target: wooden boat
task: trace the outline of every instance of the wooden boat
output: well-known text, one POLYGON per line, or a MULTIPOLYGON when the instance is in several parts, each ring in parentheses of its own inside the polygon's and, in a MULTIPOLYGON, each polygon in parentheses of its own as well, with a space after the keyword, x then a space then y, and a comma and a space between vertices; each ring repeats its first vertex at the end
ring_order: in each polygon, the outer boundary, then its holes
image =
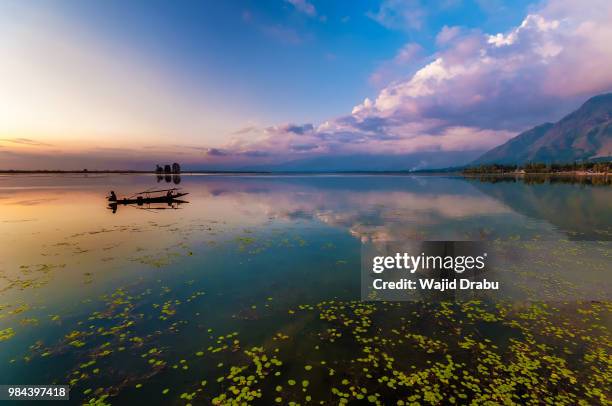
POLYGON ((149 197, 151 198, 140 196, 130 199, 125 198, 116 200, 109 200, 109 204, 124 204, 122 205, 136 204, 140 205, 150 203, 162 203, 181 202, 185 202, 177 199, 179 198, 188 194, 189 193, 178 193, 171 196, 149 197))
POLYGON ((133 204, 139 205, 155 203, 187 203, 184 201, 178 199, 188 194, 184 192, 178 192, 178 188, 172 188, 174 189, 150 190, 139 192, 126 198, 117 198, 112 191, 111 194, 108 198, 109 205, 135 205, 133 204))

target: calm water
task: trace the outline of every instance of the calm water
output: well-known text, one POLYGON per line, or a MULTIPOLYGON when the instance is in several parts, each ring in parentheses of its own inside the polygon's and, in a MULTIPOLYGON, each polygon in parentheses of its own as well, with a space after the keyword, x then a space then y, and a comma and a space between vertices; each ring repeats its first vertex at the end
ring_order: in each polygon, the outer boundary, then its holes
POLYGON ((358 402, 388 404, 400 401, 430 404, 484 400, 536 403, 549 396, 557 402, 595 404, 610 401, 610 301, 588 300, 591 288, 610 295, 612 220, 612 186, 605 184, 498 181, 426 176, 182 176, 179 186, 190 193, 178 208, 120 207, 114 213, 106 207, 105 196, 112 188, 120 197, 155 187, 177 186, 149 175, 35 175, 0 177, 0 384, 72 384, 71 403, 149 404, 322 403, 358 402), (555 261, 534 256, 534 269, 515 271, 518 276, 529 272, 561 289, 575 289, 578 300, 558 302, 375 303, 359 302, 361 244, 405 240, 525 241, 526 248, 555 244, 548 253, 555 261), (576 280, 555 280, 547 269, 557 260, 576 280))

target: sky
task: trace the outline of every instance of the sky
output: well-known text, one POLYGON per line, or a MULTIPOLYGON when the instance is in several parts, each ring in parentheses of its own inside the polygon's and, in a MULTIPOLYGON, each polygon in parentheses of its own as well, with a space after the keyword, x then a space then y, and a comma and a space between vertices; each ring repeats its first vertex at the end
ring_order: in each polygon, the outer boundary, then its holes
POLYGON ((186 169, 234 169, 276 167, 298 162, 302 169, 318 169, 348 162, 370 169, 369 164, 386 162, 396 170, 462 164, 534 125, 557 120, 595 94, 612 91, 612 2, 605 0, 546 0, 541 2, 492 0, 416 0, 318 1, 314 0, 214 1, 126 1, 1 0, 0 5, 0 169, 150 169, 155 163, 180 162, 186 169))

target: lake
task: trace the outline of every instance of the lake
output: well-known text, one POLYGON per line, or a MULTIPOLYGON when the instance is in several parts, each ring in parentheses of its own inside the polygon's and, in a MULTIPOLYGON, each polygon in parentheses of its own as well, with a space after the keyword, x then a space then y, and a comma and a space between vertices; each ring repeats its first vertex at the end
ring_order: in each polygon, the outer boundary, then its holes
POLYGON ((37 174, 0 176, 0 374, 3 384, 70 384, 72 404, 343 404, 426 404, 480 402, 542 403, 545 397, 559 404, 594 404, 610 402, 611 293, 612 189, 605 180, 526 179, 391 175, 187 175, 164 178, 142 174, 37 174), (525 300, 488 299, 375 302, 360 300, 362 246, 397 241, 484 241, 501 247, 511 243, 514 254, 500 260, 508 278, 526 289, 525 300), (140 191, 177 186, 189 193, 181 205, 108 207, 105 197, 111 189, 123 197, 140 191), (546 288, 529 291, 530 280, 546 288))

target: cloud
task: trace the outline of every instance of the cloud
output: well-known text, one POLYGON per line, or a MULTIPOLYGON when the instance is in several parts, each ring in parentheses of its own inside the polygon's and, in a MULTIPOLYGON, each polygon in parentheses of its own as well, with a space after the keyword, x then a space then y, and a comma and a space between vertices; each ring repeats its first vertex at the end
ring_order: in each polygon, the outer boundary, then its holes
MULTIPOLYGON (((281 23, 274 23, 267 21, 263 21, 255 15, 249 10, 242 10, 241 17, 243 22, 253 27, 264 35, 279 42, 292 45, 299 45, 311 37, 309 34, 302 34, 291 26, 281 23)), ((292 5, 300 12, 313 17, 316 16, 316 8, 306 0, 284 0, 292 5)), ((326 19, 322 15, 321 19, 326 19)))
MULTIPOLYGON (((382 81, 392 79, 373 99, 368 98, 354 107, 350 114, 330 119, 318 125, 283 125, 254 130, 250 139, 232 145, 238 150, 270 151, 275 155, 287 158, 312 154, 408 154, 421 151, 467 151, 485 150, 500 144, 521 131, 543 122, 555 120, 577 107, 590 96, 612 90, 612 49, 609 45, 612 41, 612 3, 598 0, 579 5, 565 0, 553 0, 532 11, 518 26, 500 34, 444 26, 437 36, 438 51, 426 56, 418 44, 410 43, 403 46, 388 64, 377 70, 382 81), (404 79, 395 80, 402 68, 409 73, 404 79), (423 64, 414 68, 413 63, 423 64)), ((407 2, 385 1, 374 18, 386 21, 406 18, 392 7, 406 6, 407 2)))
POLYGON ((11 138, 9 139, 0 139, 0 142, 5 142, 15 144, 25 145, 32 146, 52 146, 52 144, 42 142, 27 138, 11 138))
POLYGON ((257 130, 257 126, 247 126, 237 130, 232 133, 233 135, 237 135, 246 134, 253 131, 257 130))
POLYGON ((306 0, 284 0, 294 6, 298 11, 312 17, 316 16, 317 14, 315 7, 309 2, 306 0))
POLYGON ((257 158, 262 157, 268 157, 270 154, 271 153, 267 151, 253 150, 249 150, 247 151, 241 152, 241 156, 242 155, 249 157, 253 157, 257 158))
POLYGON ((461 28, 456 26, 450 27, 445 25, 437 35, 436 38, 436 44, 440 46, 440 45, 444 45, 448 43, 452 40, 456 38, 461 32, 461 28))
POLYGON ((292 144, 290 148, 294 151, 310 151, 314 150, 318 148, 318 145, 313 143, 309 144, 292 144))
MULTIPOLYGON (((246 23, 251 25, 256 29, 266 36, 281 43, 292 45, 299 45, 312 37, 308 34, 302 34, 297 30, 290 26, 284 24, 264 22, 254 16, 252 12, 248 10, 243 10, 241 16, 242 20, 246 23)), ((306 0, 284 0, 290 4, 298 11, 310 17, 317 17, 316 9, 311 3, 306 0)), ((323 22, 326 20, 326 16, 320 16, 319 20, 323 22)))
POLYGON ((209 148, 207 151, 207 155, 212 156, 227 156, 228 154, 227 152, 220 149, 214 148, 209 148))
POLYGON ((313 130, 313 125, 311 124, 295 125, 293 124, 289 124, 285 126, 284 125, 283 130, 286 131, 291 132, 295 134, 301 135, 311 131, 313 130))
POLYGON ((415 43, 408 43, 400 49, 394 59, 396 63, 404 64, 412 61, 422 52, 423 48, 419 44, 415 43))
POLYGON ((379 65, 377 69, 370 75, 369 82, 376 87, 380 88, 401 77, 406 77, 407 73, 422 61, 424 50, 422 46, 414 42, 409 42, 399 49, 396 54, 391 60, 385 61, 379 65))
POLYGON ((528 15, 518 27, 507 32, 490 35, 475 30, 450 38, 446 47, 435 55, 435 59, 417 71, 410 79, 393 84, 383 89, 375 100, 363 103, 354 109, 361 118, 374 116, 404 120, 431 119, 444 121, 448 125, 456 125, 516 131, 540 122, 554 119, 592 94, 612 89, 612 74, 607 68, 612 61, 612 48, 605 46, 612 38, 612 29, 608 23, 612 11, 612 6, 601 4, 601 17, 585 20, 577 7, 561 19, 549 15, 546 8, 535 14, 528 15))
POLYGON ((383 26, 390 29, 409 30, 418 30, 423 29, 426 12, 418 0, 383 0, 378 10, 374 12, 370 11, 366 15, 383 26))

